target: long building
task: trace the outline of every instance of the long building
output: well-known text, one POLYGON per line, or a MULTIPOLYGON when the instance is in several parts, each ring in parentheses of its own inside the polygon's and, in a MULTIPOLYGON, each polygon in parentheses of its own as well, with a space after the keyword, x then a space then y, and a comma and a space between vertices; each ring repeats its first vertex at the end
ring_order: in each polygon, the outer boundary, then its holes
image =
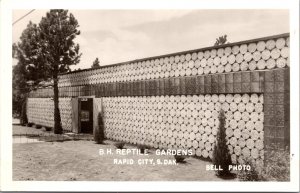
MULTIPOLYGON (((193 149, 196 155, 205 158, 212 158, 212 153, 218 129, 218 116, 221 108, 225 111, 228 146, 234 163, 242 163, 246 157, 251 157, 259 163, 263 162, 266 150, 274 145, 278 148, 284 148, 289 145, 290 127, 289 105, 290 97, 289 74, 289 33, 249 40, 217 46, 209 47, 130 61, 101 67, 97 69, 90 69, 73 72, 60 75, 59 80, 60 111, 64 130, 80 133, 92 133, 94 128, 97 124, 97 116, 99 112, 103 113, 105 131, 105 138, 135 144, 144 144, 156 148, 176 148, 193 149)), ((31 92, 28 100, 27 113, 29 122, 53 128, 53 88, 46 88, 31 92)))

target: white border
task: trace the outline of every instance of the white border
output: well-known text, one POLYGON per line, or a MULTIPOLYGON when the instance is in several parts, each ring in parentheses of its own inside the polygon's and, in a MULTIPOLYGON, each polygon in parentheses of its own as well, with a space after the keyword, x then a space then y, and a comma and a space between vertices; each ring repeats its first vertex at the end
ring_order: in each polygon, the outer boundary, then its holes
POLYGON ((299 54, 299 4, 297 0, 229 0, 211 0, 207 1, 199 0, 117 0, 98 1, 92 0, 3 0, 1 1, 1 53, 0 58, 1 62, 0 69, 0 100, 1 98, 0 113, 1 143, 1 190, 28 191, 38 191, 42 190, 49 191, 272 191, 276 192, 281 191, 299 191, 299 54), (12 61, 11 57, 12 31, 12 9, 33 9, 31 8, 40 9, 59 8, 74 9, 290 9, 291 57, 291 140, 291 153, 295 155, 291 160, 291 182, 53 182, 39 181, 29 182, 12 181, 12 148, 11 125, 12 121, 11 114, 11 67, 12 61))

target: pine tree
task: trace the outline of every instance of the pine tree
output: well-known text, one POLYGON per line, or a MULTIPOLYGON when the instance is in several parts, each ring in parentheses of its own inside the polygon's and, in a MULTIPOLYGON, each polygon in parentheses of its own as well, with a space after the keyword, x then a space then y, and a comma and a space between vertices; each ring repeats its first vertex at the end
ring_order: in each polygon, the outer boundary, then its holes
POLYGON ((30 92, 29 91, 28 86, 26 83, 26 79, 19 73, 19 69, 20 65, 15 65, 17 66, 13 66, 12 75, 12 86, 13 90, 12 95, 13 114, 19 117, 20 118, 20 122, 26 124, 27 122, 27 120, 22 118, 25 118, 25 114, 21 113, 25 111, 23 109, 24 107, 23 103, 25 103, 26 99, 26 93, 30 92))
POLYGON ((231 158, 227 144, 226 136, 225 129, 226 131, 225 124, 225 117, 224 110, 221 109, 219 115, 219 130, 217 134, 217 139, 216 143, 214 147, 213 156, 213 164, 217 166, 218 169, 220 167, 224 170, 217 170, 216 172, 218 176, 227 176, 230 174, 229 167, 232 163, 231 158))
POLYGON ((222 35, 224 36, 219 36, 221 37, 217 38, 215 43, 214 46, 222 45, 230 42, 227 42, 227 35, 222 35))
POLYGON ((26 79, 33 82, 32 86, 37 88, 44 81, 52 82, 54 93, 54 133, 58 134, 62 134, 62 128, 59 107, 59 102, 58 77, 59 73, 65 73, 70 71, 70 66, 79 63, 81 55, 79 52, 79 45, 74 43, 75 37, 80 34, 78 22, 72 14, 68 14, 68 10, 54 9, 47 12, 45 17, 43 17, 38 25, 30 23, 23 32, 19 43, 14 45, 14 54, 26 71, 26 79))
POLYGON ((98 59, 99 58, 96 58, 91 67, 92 68, 99 68, 100 67, 100 63, 98 59))
POLYGON ((14 43, 12 46, 12 57, 18 60, 17 65, 13 66, 12 71, 12 85, 13 91, 12 96, 13 108, 13 112, 15 115, 19 115, 20 121, 23 125, 27 123, 26 108, 26 103, 28 94, 32 89, 38 85, 38 81, 40 77, 39 77, 42 73, 33 73, 32 63, 38 63, 38 58, 36 57, 37 43, 36 37, 38 36, 37 29, 37 25, 29 22, 26 29, 23 32, 20 38, 22 40, 18 44, 14 43), (33 79, 35 81, 29 81, 33 79))

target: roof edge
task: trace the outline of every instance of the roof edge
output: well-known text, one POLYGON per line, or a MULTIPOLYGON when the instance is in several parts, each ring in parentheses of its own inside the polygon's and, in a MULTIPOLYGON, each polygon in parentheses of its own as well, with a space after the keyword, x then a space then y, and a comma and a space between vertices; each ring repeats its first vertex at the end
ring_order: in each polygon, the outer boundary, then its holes
POLYGON ((263 41, 265 40, 278 38, 285 37, 289 37, 290 35, 289 31, 288 33, 277 34, 277 35, 268 36, 257 38, 246 40, 231 43, 215 46, 211 46, 195 49, 183 51, 167 54, 160 55, 143 58, 118 63, 101 66, 98 68, 90 68, 74 71, 66 73, 62 73, 58 75, 61 75, 70 74, 82 72, 87 71, 91 71, 103 68, 105 68, 123 65, 135 62, 139 62, 141 61, 155 59, 164 57, 168 57, 176 55, 184 54, 192 52, 197 52, 210 49, 223 48, 225 47, 237 45, 249 43, 257 41, 263 41))

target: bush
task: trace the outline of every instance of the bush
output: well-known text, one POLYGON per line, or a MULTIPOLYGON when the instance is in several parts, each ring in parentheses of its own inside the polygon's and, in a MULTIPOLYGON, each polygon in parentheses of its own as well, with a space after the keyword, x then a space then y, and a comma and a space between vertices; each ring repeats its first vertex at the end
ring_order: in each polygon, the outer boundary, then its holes
POLYGON ((263 179, 269 181, 290 181, 290 153, 287 149, 285 150, 275 150, 271 151, 269 156, 265 159, 266 164, 262 173, 262 175, 261 173, 263 179))
POLYGON ((223 177, 231 175, 230 171, 229 170, 229 165, 232 165, 231 156, 230 156, 228 147, 226 143, 225 123, 225 118, 224 111, 221 109, 219 116, 219 130, 217 134, 217 139, 216 143, 214 147, 213 156, 213 164, 216 165, 217 168, 221 167, 223 170, 216 170, 216 174, 219 176, 223 176, 223 177))
POLYGON ((115 147, 118 149, 124 149, 125 143, 123 142, 117 142, 116 144, 115 142, 115 147))
POLYGON ((37 124, 35 126, 36 129, 41 129, 43 127, 41 125, 37 124))
POLYGON ((261 175, 260 174, 257 170, 256 166, 251 160, 247 159, 244 164, 247 165, 248 165, 252 168, 249 170, 241 170, 239 171, 237 177, 240 179, 238 180, 245 181, 261 181, 262 179, 261 175))
POLYGON ((143 155, 145 153, 145 149, 148 149, 148 146, 144 145, 138 145, 138 148, 143 155))
POLYGON ((185 163, 185 161, 184 161, 186 157, 181 155, 174 155, 174 159, 176 160, 176 163, 185 163))
POLYGON ((50 127, 45 127, 46 132, 47 131, 51 131, 53 129, 50 127))
POLYGON ((101 113, 99 113, 97 119, 98 117, 98 125, 95 127, 94 132, 94 139, 97 144, 99 144, 103 143, 104 137, 104 131, 103 118, 101 113))
POLYGON ((35 124, 29 122, 28 124, 27 122, 27 127, 31 127, 35 124))
POLYGON ((251 171, 240 171, 238 174, 238 178, 242 181, 290 181, 290 154, 288 150, 273 150, 268 157, 265 161, 267 163, 261 168, 257 168, 257 166, 248 161, 249 162, 245 163, 251 165, 251 171))

